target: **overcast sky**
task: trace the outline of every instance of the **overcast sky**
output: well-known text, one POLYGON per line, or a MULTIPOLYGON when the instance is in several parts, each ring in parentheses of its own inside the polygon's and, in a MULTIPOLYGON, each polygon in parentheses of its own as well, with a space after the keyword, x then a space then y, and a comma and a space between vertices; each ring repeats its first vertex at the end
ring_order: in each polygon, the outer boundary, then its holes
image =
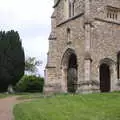
POLYGON ((48 38, 50 31, 51 28, 50 23, 51 22, 50 17, 52 13, 53 9, 52 8, 53 4, 53 0, 0 0, 0 29, 3 30, 10 30, 12 29, 19 32, 25 52, 25 55, 28 56, 36 57, 43 61, 43 64, 40 68, 40 73, 43 77, 44 73, 44 69, 46 62, 46 54, 48 50, 48 38))

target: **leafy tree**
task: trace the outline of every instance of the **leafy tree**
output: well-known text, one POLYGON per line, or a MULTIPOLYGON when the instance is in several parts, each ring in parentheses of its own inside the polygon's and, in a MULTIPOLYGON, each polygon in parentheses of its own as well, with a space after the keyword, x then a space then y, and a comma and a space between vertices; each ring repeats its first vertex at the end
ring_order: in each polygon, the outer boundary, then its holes
POLYGON ((44 80, 45 79, 39 76, 38 77, 34 75, 24 75, 18 83, 17 83, 15 88, 17 92, 43 92, 44 80))
POLYGON ((12 31, 4 32, 6 31, 1 31, 0 34, 0 91, 6 91, 6 89, 7 89, 9 85, 15 85, 20 79, 24 74, 25 64, 24 50, 23 50, 19 34, 18 33, 18 32, 11 30, 12 31))
POLYGON ((36 73, 38 70, 38 66, 39 66, 43 63, 39 60, 38 60, 34 57, 27 57, 25 61, 25 71, 27 71, 29 73, 36 73))

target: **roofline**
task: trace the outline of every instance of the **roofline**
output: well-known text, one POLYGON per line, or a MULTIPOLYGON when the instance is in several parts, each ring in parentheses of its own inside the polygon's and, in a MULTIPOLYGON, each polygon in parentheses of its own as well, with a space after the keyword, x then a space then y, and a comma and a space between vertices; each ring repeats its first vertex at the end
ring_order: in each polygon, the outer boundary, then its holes
POLYGON ((54 4, 53 8, 54 8, 59 4, 60 0, 56 0, 58 1, 54 4))
POLYGON ((79 17, 83 16, 84 14, 84 12, 81 13, 68 19, 56 25, 58 27, 70 21, 78 18, 79 17))

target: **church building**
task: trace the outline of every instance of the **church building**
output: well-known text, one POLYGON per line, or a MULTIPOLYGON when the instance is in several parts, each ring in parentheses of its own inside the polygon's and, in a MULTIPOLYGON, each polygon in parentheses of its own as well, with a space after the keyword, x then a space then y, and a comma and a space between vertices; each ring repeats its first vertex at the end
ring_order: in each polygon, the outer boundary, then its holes
POLYGON ((51 32, 49 38, 49 49, 46 68, 45 71, 45 83, 44 92, 59 93, 82 93, 103 92, 107 92, 116 91, 120 90, 120 0, 54 0, 54 11, 51 17, 51 32))

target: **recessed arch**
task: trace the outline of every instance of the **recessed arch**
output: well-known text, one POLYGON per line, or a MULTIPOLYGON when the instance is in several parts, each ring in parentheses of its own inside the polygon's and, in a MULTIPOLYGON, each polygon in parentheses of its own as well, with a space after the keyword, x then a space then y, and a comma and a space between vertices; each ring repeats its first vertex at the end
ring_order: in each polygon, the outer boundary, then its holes
POLYGON ((120 79, 120 50, 117 54, 117 78, 120 79))
POLYGON ((62 55, 61 65, 64 66, 68 66, 68 59, 69 61, 68 57, 69 58, 71 54, 76 54, 74 49, 70 48, 67 48, 64 52, 63 57, 62 55))
POLYGON ((111 59, 109 58, 105 58, 101 60, 100 61, 99 65, 103 64, 104 63, 110 66, 116 63, 111 59))
POLYGON ((114 69, 113 71, 113 65, 114 67, 115 63, 112 59, 108 58, 105 58, 100 61, 99 72, 100 86, 100 91, 103 92, 110 92, 111 90, 112 74, 115 74, 113 73, 114 69))
POLYGON ((111 85, 110 81, 111 77, 110 79, 110 70, 109 65, 108 65, 104 63, 100 65, 100 91, 103 92, 110 92, 110 83, 111 85))
POLYGON ((62 58, 61 65, 62 63, 62 72, 63 70, 62 74, 64 74, 61 76, 65 76, 63 78, 64 82, 66 82, 66 88, 67 92, 71 93, 75 93, 77 89, 77 56, 74 50, 70 48, 68 48, 65 52, 62 58))

